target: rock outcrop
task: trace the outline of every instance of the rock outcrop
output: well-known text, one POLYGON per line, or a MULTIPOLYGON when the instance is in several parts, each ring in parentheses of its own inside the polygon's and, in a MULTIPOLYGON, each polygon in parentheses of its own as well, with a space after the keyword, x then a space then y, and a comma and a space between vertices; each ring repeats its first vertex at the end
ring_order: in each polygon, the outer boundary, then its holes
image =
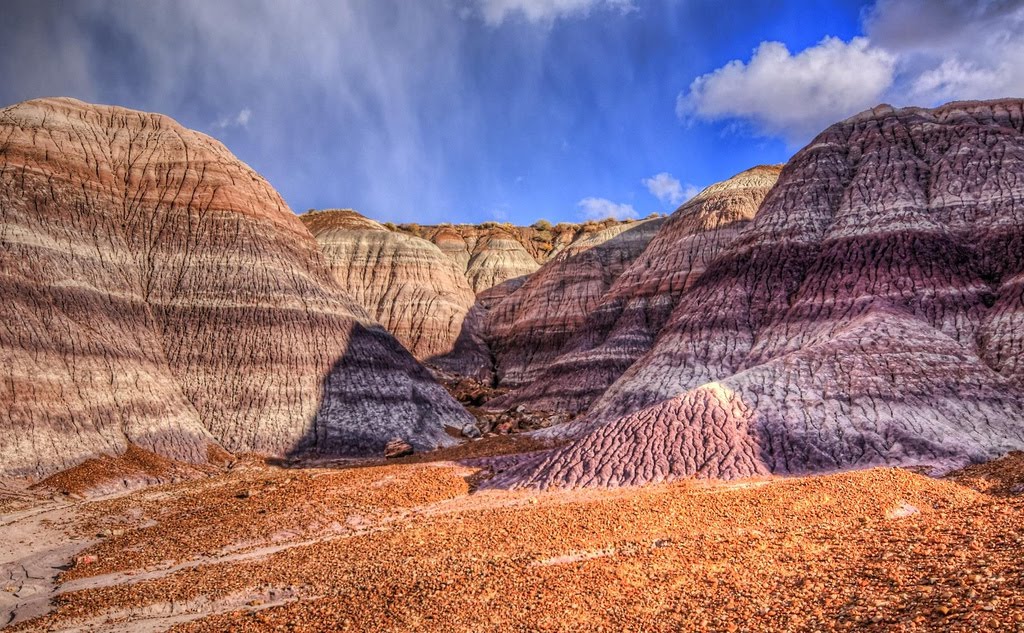
POLYGON ((635 484, 681 476, 738 477, 761 472, 799 473, 882 464, 929 464, 946 467, 989 458, 1024 445, 1024 381, 1021 373, 1024 332, 1024 101, 954 103, 935 109, 879 107, 832 126, 792 158, 752 222, 683 293, 651 350, 634 363, 588 411, 589 433, 539 463, 511 474, 509 481, 538 486, 635 484))
POLYGON ((5 475, 40 475, 75 465, 96 454, 122 454, 133 444, 172 459, 203 462, 211 450, 284 452, 379 453, 391 437, 402 437, 421 450, 452 442, 442 426, 460 427, 470 418, 402 347, 341 292, 333 280, 312 237, 277 193, 260 177, 215 140, 182 127, 168 117, 63 99, 30 101, 0 110, 0 321, 0 451, 5 475))
POLYGON ((754 216, 767 193, 776 182, 781 166, 760 166, 743 172, 727 180, 708 187, 682 206, 663 223, 649 225, 658 231, 638 256, 634 255, 625 271, 614 271, 614 284, 585 299, 584 322, 573 322, 572 336, 538 374, 534 372, 529 381, 511 394, 494 402, 495 407, 526 406, 533 409, 578 414, 591 405, 632 363, 649 350, 679 298, 703 272, 708 263, 735 239, 754 216))
POLYGON ((424 359, 450 353, 461 331, 464 317, 474 303, 474 294, 462 270, 434 244, 418 237, 390 231, 383 226, 350 210, 329 210, 307 213, 299 217, 319 243, 334 277, 343 290, 420 359, 424 359))

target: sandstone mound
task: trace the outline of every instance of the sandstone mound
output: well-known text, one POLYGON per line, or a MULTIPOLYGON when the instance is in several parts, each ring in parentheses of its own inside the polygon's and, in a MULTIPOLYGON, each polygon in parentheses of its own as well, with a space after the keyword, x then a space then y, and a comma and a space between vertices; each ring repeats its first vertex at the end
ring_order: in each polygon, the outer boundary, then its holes
POLYGON ((461 330, 464 317, 474 302, 474 294, 460 268, 435 245, 420 238, 388 230, 383 226, 350 210, 330 210, 303 214, 300 218, 320 244, 334 278, 345 292, 364 308, 419 359, 450 353, 461 330))
POLYGON ((649 349, 681 295, 703 272, 708 263, 733 241, 753 217, 765 196, 775 183, 781 166, 759 166, 709 187, 683 205, 664 222, 646 246, 614 280, 610 288, 599 288, 603 294, 586 298, 583 323, 575 323, 571 338, 560 348, 558 358, 550 359, 541 372, 531 375, 532 381, 495 404, 506 406, 522 405, 540 410, 561 411, 573 414, 583 411, 611 385, 627 368, 649 349))
MULTIPOLYGON (((954 103, 932 110, 882 106, 830 127, 789 162, 752 222, 682 295, 654 345, 592 406, 587 419, 596 429, 550 459, 561 467, 517 473, 521 481, 543 486, 583 480, 573 472, 595 473, 586 484, 642 483, 656 476, 664 459, 655 448, 644 452, 625 478, 617 455, 637 455, 628 446, 657 441, 658 434, 700 432, 711 462, 726 464, 719 477, 749 475, 748 468, 728 465, 737 444, 690 405, 648 415, 657 422, 643 426, 632 414, 712 383, 723 384, 753 411, 745 423, 756 441, 758 458, 771 472, 807 472, 881 464, 934 464, 947 468, 1024 446, 1024 395, 1021 372, 1024 256, 1024 101, 954 103), (591 463, 584 467, 569 465, 575 457, 591 463)), ((672 476, 701 474, 694 462, 671 471, 672 476)))
POLYGON ((88 496, 100 496, 146 486, 198 478, 216 472, 214 465, 224 465, 231 457, 226 453, 211 447, 210 464, 195 465, 171 460, 130 444, 124 454, 115 456, 105 454, 90 458, 75 466, 52 475, 35 484, 34 489, 49 490, 69 495, 88 496))
POLYGON ((422 449, 449 443, 442 425, 461 426, 468 416, 408 353, 336 287, 312 237, 277 193, 260 177, 215 140, 185 128, 164 116, 61 99, 24 102, 0 111, 0 292, 0 376, 5 387, 0 398, 0 444, 4 474, 44 474, 72 466, 96 454, 123 454, 131 444, 179 461, 204 462, 211 444, 232 451, 288 452, 298 450, 344 453, 380 450, 390 437, 402 435, 422 449))

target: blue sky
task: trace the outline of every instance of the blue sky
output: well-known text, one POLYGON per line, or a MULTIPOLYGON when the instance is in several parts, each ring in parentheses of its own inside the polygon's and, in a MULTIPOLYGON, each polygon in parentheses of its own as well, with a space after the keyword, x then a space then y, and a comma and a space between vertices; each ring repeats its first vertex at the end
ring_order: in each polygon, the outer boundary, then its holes
POLYGON ((559 221, 668 212, 696 190, 756 164, 782 162, 829 123, 881 102, 928 106, 954 99, 1024 96, 1024 0, 895 0, 847 1, 781 0, 365 0, 302 2, 281 0, 7 1, 0 27, 0 103, 5 105, 33 97, 63 95, 164 113, 216 137, 271 181, 297 213, 309 208, 352 207, 376 219, 400 222, 559 221))

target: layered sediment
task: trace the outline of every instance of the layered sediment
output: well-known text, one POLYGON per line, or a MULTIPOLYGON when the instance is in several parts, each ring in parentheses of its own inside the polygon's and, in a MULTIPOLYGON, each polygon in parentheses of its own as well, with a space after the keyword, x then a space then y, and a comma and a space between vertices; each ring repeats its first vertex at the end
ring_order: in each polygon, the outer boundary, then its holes
POLYGON ((342 289, 418 358, 423 359, 450 353, 462 329, 463 320, 476 298, 462 270, 434 244, 420 238, 388 230, 383 226, 350 210, 328 210, 303 214, 300 218, 319 243, 334 278, 342 289))
POLYGON ((1021 377, 1024 235, 1024 102, 1017 100, 950 104, 936 109, 878 107, 830 127, 790 160, 750 225, 720 253, 682 295, 652 347, 609 388, 586 414, 591 431, 541 464, 517 474, 529 486, 642 484, 664 476, 742 477, 762 469, 775 473, 815 472, 880 464, 928 464, 944 468, 990 458, 1024 445, 1024 394, 1021 377), (705 405, 708 385, 718 385, 740 406, 716 408, 705 405), (692 454, 699 446, 701 460, 670 456, 692 454), (701 463, 722 464, 708 471, 701 463))

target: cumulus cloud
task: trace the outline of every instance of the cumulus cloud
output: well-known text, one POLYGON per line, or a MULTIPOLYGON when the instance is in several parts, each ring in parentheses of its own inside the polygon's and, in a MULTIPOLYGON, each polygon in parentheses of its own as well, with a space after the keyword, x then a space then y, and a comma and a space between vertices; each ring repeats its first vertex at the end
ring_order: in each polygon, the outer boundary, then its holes
POLYGON ((507 19, 518 16, 532 23, 552 23, 555 19, 577 15, 585 15, 595 8, 603 8, 625 13, 634 9, 633 0, 480 0, 480 9, 485 22, 492 26, 500 25, 507 19))
POLYGON ((826 37, 819 44, 793 55, 782 42, 762 42, 748 62, 734 60, 712 72, 698 77, 677 101, 677 112, 681 118, 697 118, 709 120, 742 119, 751 121, 761 133, 781 136, 795 143, 835 121, 877 104, 893 82, 896 60, 892 54, 872 46, 867 38, 855 38, 848 43, 834 37, 826 37))
POLYGON ((635 219, 639 216, 633 206, 628 204, 620 204, 604 198, 589 197, 583 199, 578 202, 578 206, 584 218, 592 220, 602 220, 608 218, 614 218, 619 220, 630 219, 635 219))
POLYGON ((674 205, 678 205, 695 196, 700 191, 696 186, 688 183, 684 186, 680 181, 667 172, 661 172, 652 177, 641 180, 650 193, 664 203, 674 205))
MULTIPOLYGON (((951 100, 997 98, 1024 94, 1024 67, 1019 63, 1024 57, 1024 3, 1020 0, 990 0, 982 3, 958 0, 879 0, 866 15, 864 22, 865 32, 874 45, 898 55, 901 92, 906 93, 905 102, 929 105, 951 100)), ((892 100, 900 101, 898 92, 892 100)))
POLYGON ((829 124, 877 104, 933 106, 951 100, 998 98, 1024 94, 1024 24, 1024 3, 1020 0, 989 0, 983 3, 964 0, 879 0, 863 14, 863 36, 846 41, 827 36, 816 45, 793 54, 780 42, 761 42, 748 61, 736 60, 696 79, 677 99, 677 113, 683 120, 724 120, 749 123, 758 134, 780 136, 792 143, 802 143, 829 124))

